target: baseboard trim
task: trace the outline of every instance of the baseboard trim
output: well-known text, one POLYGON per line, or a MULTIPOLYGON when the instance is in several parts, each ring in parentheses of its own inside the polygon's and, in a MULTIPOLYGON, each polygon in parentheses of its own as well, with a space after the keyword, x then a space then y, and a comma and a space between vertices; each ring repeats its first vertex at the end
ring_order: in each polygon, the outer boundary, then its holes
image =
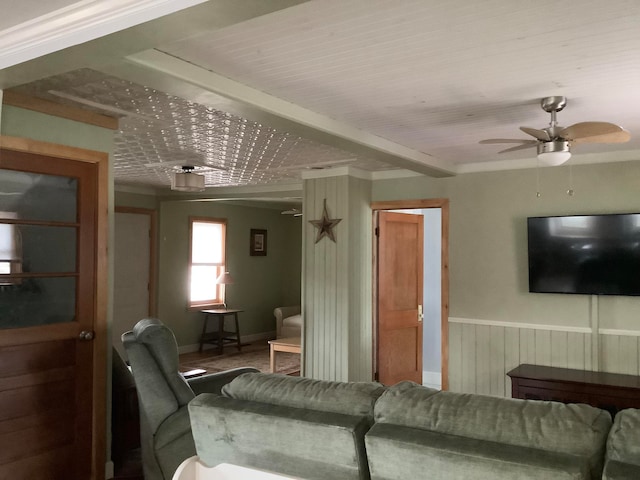
POLYGON ((105 479, 108 480, 114 478, 114 465, 113 461, 110 460, 106 462, 105 467, 105 479))
POLYGON ((422 385, 440 390, 442 383, 441 379, 442 377, 440 372, 422 371, 422 385))
MULTIPOLYGON (((276 338, 276 331, 269 331, 255 334, 247 335, 241 335, 241 344, 251 343, 270 340, 276 338)), ((196 352, 198 351, 200 346, 198 342, 194 344, 178 346, 178 350, 179 354, 182 354, 196 352)), ((216 348, 213 345, 209 344, 204 346, 203 351, 216 348)))

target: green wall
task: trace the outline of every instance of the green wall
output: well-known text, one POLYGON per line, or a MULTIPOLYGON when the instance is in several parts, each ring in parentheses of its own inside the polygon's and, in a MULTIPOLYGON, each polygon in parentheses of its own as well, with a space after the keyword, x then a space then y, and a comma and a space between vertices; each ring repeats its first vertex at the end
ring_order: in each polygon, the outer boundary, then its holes
MULTIPOLYGON (((445 197, 450 199, 450 316, 484 320, 585 327, 590 325, 590 297, 585 295, 536 294, 528 292, 526 217, 532 216, 603 213, 640 212, 640 161, 573 166, 571 173, 568 166, 539 169, 539 181, 541 196, 537 197, 537 173, 535 169, 463 174, 451 178, 437 179, 417 177, 373 182, 373 201, 445 197), (574 196, 567 195, 571 177, 574 196)), ((639 330, 640 297, 603 296, 599 298, 599 328, 639 330)))
POLYGON ((127 192, 116 190, 115 193, 115 206, 119 207, 123 206, 129 207, 142 208, 150 210, 157 210, 159 205, 157 197, 152 194, 144 194, 127 192))
POLYGON ((203 316, 200 312, 187 311, 189 236, 188 216, 198 216, 227 219, 227 267, 234 278, 235 283, 227 287, 227 304, 229 308, 238 308, 244 310, 239 315, 242 336, 275 332, 274 307, 300 304, 301 218, 281 215, 279 210, 223 204, 218 202, 176 201, 162 201, 159 212, 159 286, 158 317, 174 331, 179 345, 196 345, 202 328, 203 316), (263 257, 249 255, 250 228, 267 229, 267 255, 263 257))
POLYGON ((111 153, 113 149, 113 131, 108 129, 44 114, 7 105, 2 105, 1 131, 3 135, 28 138, 41 141, 111 153))

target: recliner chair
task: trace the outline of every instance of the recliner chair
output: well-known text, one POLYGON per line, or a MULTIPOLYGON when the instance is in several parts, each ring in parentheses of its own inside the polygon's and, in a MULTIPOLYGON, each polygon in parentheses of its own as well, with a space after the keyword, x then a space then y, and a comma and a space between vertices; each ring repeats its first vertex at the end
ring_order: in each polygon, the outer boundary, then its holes
POLYGON ((182 461, 196 454, 187 406, 188 402, 200 393, 220 393, 222 386, 240 374, 248 372, 257 372, 256 368, 241 368, 200 376, 187 381, 180 375, 177 343, 172 331, 157 319, 148 318, 139 321, 132 330, 122 335, 122 341, 125 348, 136 384, 140 412, 141 450, 145 480, 171 480, 175 471, 182 461))

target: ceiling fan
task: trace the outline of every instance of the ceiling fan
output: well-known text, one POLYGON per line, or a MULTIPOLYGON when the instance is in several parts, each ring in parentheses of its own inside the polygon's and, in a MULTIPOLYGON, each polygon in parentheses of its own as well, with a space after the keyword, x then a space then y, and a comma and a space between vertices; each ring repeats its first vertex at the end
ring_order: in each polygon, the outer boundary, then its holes
POLYGON ((548 128, 540 129, 520 126, 520 130, 536 139, 488 139, 478 142, 482 144, 516 143, 521 144, 503 150, 497 153, 505 153, 537 146, 538 159, 542 162, 552 166, 560 165, 571 158, 571 147, 576 144, 585 143, 623 143, 629 141, 630 133, 618 125, 606 122, 580 122, 564 128, 557 123, 556 114, 564 109, 567 103, 566 97, 560 96, 542 97, 541 108, 552 115, 548 128))
POLYGON ((282 215, 291 215, 295 217, 299 217, 302 216, 302 211, 297 208, 293 208, 282 211, 281 212, 282 215))

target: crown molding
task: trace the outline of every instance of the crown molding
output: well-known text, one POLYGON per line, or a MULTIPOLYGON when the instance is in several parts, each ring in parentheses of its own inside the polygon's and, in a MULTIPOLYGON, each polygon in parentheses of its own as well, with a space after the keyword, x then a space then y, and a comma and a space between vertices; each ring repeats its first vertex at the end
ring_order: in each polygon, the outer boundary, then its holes
POLYGON ((207 1, 208 0, 84 0, 6 29, 0 32, 0 70, 59 50, 104 36, 207 1))

